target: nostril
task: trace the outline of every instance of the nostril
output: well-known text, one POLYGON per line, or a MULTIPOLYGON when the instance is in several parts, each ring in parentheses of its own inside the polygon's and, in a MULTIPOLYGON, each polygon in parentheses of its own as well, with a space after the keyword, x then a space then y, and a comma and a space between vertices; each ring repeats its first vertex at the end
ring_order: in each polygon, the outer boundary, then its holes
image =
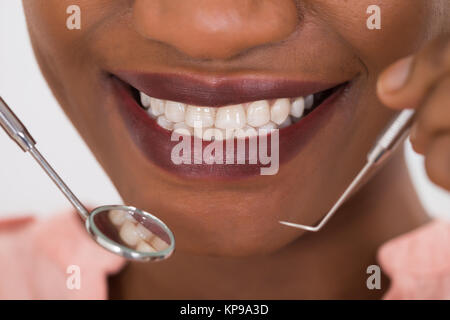
POLYGON ((194 58, 213 59, 226 59, 251 48, 280 41, 286 38, 295 31, 299 22, 297 8, 294 0, 192 0, 188 1, 158 0, 136 0, 133 9, 134 23, 138 32, 146 38, 163 42, 194 58))

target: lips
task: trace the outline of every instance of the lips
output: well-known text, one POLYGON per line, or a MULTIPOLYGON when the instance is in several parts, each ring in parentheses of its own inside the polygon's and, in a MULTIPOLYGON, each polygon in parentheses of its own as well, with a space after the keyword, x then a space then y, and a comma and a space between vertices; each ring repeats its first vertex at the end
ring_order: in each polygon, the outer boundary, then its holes
POLYGON ((152 97, 162 99, 180 102, 192 105, 216 107, 266 99, 305 97, 311 94, 323 91, 330 88, 335 87, 339 83, 320 83, 281 79, 235 78, 196 76, 190 75, 168 74, 155 73, 151 74, 145 74, 126 72, 119 72, 114 75, 138 90, 143 92, 152 97))
MULTIPOLYGON (((258 161, 255 165, 249 163, 248 150, 252 137, 245 138, 246 149, 245 164, 229 163, 225 164, 225 154, 223 164, 192 163, 174 164, 172 156, 172 151, 179 141, 171 141, 171 132, 160 127, 155 122, 142 107, 136 98, 136 89, 152 97, 193 105, 215 107, 267 99, 290 98, 315 94, 323 98, 309 113, 296 123, 279 131, 279 161, 280 165, 288 161, 300 151, 304 145, 313 138, 315 134, 333 113, 339 97, 348 85, 348 81, 336 84, 309 82, 281 79, 266 79, 251 77, 245 78, 209 77, 174 74, 161 74, 157 73, 147 74, 131 72, 116 72, 111 78, 114 94, 119 102, 118 108, 132 140, 147 159, 161 168, 171 173, 185 178, 234 179, 257 175, 261 174, 261 168, 268 166, 258 161)), ((200 141, 202 152, 210 145, 210 141, 200 141)), ((267 148, 271 150, 271 136, 267 137, 267 148)), ((234 156, 237 157, 237 142, 234 138, 234 156)), ((223 150, 226 150, 225 141, 223 141, 223 150)), ((194 139, 192 139, 192 150, 194 150, 194 139)))

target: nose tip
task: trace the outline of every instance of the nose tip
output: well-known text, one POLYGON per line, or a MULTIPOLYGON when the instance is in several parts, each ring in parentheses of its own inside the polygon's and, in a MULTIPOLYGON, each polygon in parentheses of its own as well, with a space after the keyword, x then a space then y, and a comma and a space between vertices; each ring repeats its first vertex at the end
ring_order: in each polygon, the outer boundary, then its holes
POLYGON ((227 59, 251 48, 280 41, 289 36, 296 28, 299 22, 295 0, 152 0, 135 0, 133 8, 133 17, 136 30, 146 38, 161 41, 194 58, 211 59, 227 59))

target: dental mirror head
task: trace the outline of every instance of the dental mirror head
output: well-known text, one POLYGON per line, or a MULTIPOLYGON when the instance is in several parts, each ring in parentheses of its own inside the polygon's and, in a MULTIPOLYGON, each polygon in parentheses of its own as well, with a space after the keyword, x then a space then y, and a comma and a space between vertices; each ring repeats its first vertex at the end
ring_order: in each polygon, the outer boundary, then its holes
POLYGON ((91 212, 86 220, 86 228, 95 241, 104 248, 112 252, 131 260, 148 261, 156 261, 168 258, 174 250, 175 246, 174 236, 170 230, 161 220, 146 212, 130 206, 111 205, 99 207, 95 209, 91 212))
POLYGON ((85 221, 86 229, 94 240, 101 246, 111 252, 130 260, 143 261, 156 261, 166 259, 171 256, 175 248, 175 240, 172 232, 161 220, 151 214, 131 206, 113 205, 99 207, 90 212, 83 205, 40 153, 36 147, 36 143, 25 127, 0 96, 0 125, 12 140, 16 142, 23 151, 29 152, 42 168, 71 203, 85 221))

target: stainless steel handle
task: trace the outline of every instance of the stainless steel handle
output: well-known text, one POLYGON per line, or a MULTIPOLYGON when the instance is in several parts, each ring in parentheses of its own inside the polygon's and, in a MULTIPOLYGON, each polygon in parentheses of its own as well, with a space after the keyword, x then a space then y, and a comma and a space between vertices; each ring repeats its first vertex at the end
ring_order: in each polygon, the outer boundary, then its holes
POLYGON ((28 151, 33 148, 36 143, 33 138, 25 127, 13 112, 8 106, 4 100, 0 96, 0 125, 5 131, 19 146, 24 152, 28 151))
POLYGON ((89 213, 80 201, 73 193, 59 176, 41 154, 35 146, 36 143, 26 128, 8 106, 4 100, 0 97, 0 125, 6 132, 19 146, 23 150, 30 153, 33 157, 43 169, 78 212, 82 218, 86 219, 88 217, 89 213))
POLYGON ((390 123, 382 133, 377 140, 375 144, 368 154, 367 159, 369 163, 377 164, 383 160, 389 154, 391 150, 395 148, 398 143, 408 132, 413 118, 415 114, 415 109, 405 109, 398 114, 390 123))

